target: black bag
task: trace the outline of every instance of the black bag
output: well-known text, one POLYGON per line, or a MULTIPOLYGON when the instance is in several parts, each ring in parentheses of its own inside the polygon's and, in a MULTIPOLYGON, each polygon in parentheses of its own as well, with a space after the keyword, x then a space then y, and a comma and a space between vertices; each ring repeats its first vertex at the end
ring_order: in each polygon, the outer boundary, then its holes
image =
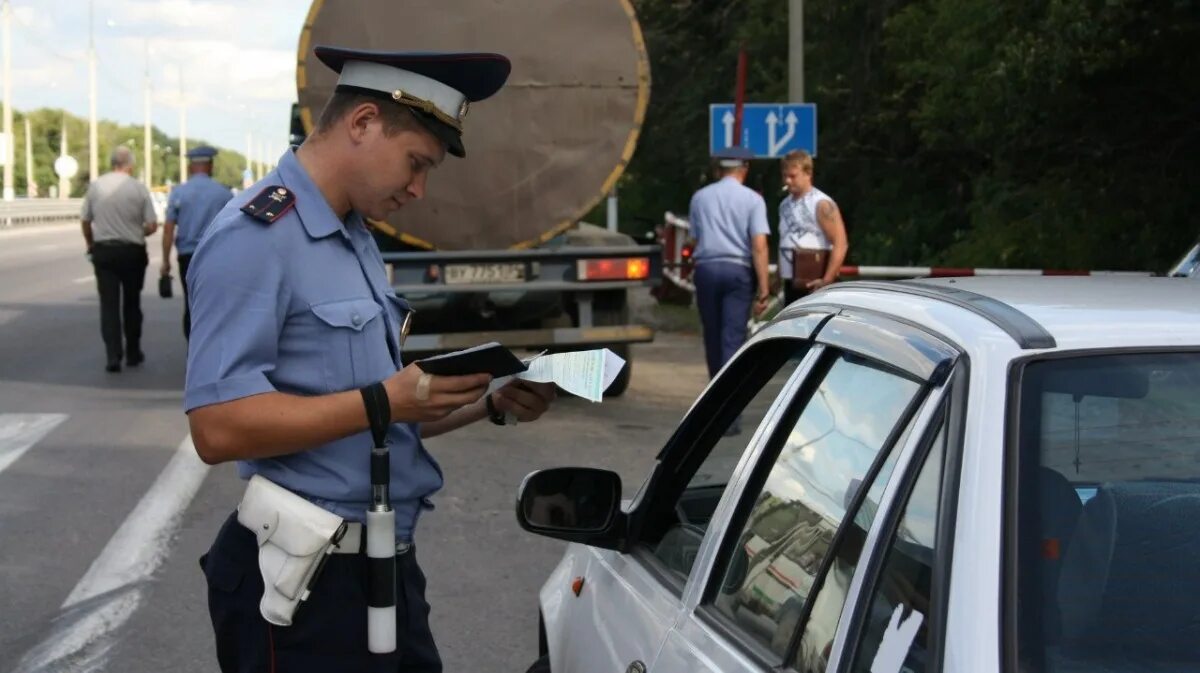
POLYGON ((159 278, 159 296, 166 299, 172 298, 173 294, 173 290, 172 275, 164 275, 159 278))

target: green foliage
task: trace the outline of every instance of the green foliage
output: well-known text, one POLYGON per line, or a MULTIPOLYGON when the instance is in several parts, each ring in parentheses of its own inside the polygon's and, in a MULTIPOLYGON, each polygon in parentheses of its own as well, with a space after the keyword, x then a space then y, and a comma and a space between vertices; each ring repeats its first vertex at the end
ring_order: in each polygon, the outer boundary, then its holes
MULTIPOLYGON (((853 263, 1164 269, 1200 234, 1193 214, 1200 206, 1197 178, 1200 161, 1200 0, 806 0, 805 5, 806 100, 819 104, 820 144, 816 183, 837 199, 848 223, 853 263)), ((650 50, 654 83, 651 105, 639 149, 621 185, 622 212, 657 222, 664 210, 683 211, 693 190, 703 183, 707 157, 707 104, 733 100, 737 48, 744 45, 749 58, 747 102, 786 101, 788 43, 786 5, 782 0, 634 0, 650 50)), ((756 163, 750 181, 774 204, 779 196, 777 166, 766 161, 756 163)))
MULTIPOLYGON (((24 119, 29 117, 33 154, 34 177, 39 196, 49 196, 51 186, 57 188, 59 181, 52 164, 59 155, 63 129, 67 135, 67 152, 77 160, 80 168, 71 184, 71 195, 78 197, 86 192, 88 181, 88 121, 58 110, 38 109, 25 113, 14 110, 14 177, 16 194, 27 195, 24 119)), ((133 150, 138 164, 134 174, 142 175, 143 163, 144 126, 123 126, 103 119, 97 123, 98 167, 100 173, 107 172, 111 153, 117 145, 125 144, 133 150)), ((157 186, 165 185, 165 180, 177 185, 180 172, 178 139, 169 136, 153 126, 151 159, 153 184, 157 186)), ((235 151, 220 149, 214 168, 214 179, 230 186, 240 186, 245 157, 235 151)), ((208 142, 197 139, 189 139, 189 148, 208 142)))

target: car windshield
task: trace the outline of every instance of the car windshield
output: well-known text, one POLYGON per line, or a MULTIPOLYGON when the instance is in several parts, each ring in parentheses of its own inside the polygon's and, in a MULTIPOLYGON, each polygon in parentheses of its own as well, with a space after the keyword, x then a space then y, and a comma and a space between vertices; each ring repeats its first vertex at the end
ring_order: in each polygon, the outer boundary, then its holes
POLYGON ((1200 353, 1106 354, 1040 361, 1024 367, 1020 390, 1016 557, 1017 671, 1106 671, 1111 673, 1200 670, 1200 353))

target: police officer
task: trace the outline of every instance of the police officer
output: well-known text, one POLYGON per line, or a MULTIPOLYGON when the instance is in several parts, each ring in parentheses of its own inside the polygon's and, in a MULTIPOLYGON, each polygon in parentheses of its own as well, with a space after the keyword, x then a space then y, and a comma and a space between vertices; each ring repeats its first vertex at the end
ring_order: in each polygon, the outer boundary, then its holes
POLYGON ((171 272, 170 252, 173 244, 176 249, 184 301, 183 330, 186 340, 190 333, 190 315, 186 277, 192 255, 205 229, 217 214, 232 197, 231 189, 211 179, 217 149, 206 146, 192 148, 188 153, 188 179, 171 191, 168 201, 163 233, 161 275, 166 278, 171 272))
POLYGON ((362 523, 371 498, 369 421, 361 391, 383 388, 392 423, 386 431, 391 454, 391 501, 396 514, 397 651, 390 654, 368 654, 366 580, 368 563, 360 540, 341 540, 287 627, 274 626, 261 618, 259 602, 264 593, 255 534, 230 515, 202 561, 219 660, 222 671, 441 671, 441 662, 429 628, 425 584, 412 543, 419 516, 432 507, 429 497, 443 485, 441 470, 421 441, 486 418, 499 425, 509 413, 519 421, 537 420, 555 395, 549 385, 511 384, 485 396, 489 375, 432 376, 400 361, 410 306, 392 292, 378 248, 364 222, 381 218, 424 194, 428 175, 449 154, 464 157, 463 124, 470 103, 488 98, 501 88, 511 69, 507 58, 492 54, 403 54, 316 47, 315 56, 339 74, 337 86, 305 144, 282 155, 277 168, 223 209, 203 236, 188 271, 193 327, 188 360, 185 403, 197 452, 207 464, 237 460, 240 477, 260 476, 350 522, 362 523))
POLYGON ((689 210, 690 233, 696 242, 694 252, 696 297, 703 328, 707 363, 710 376, 715 376, 746 339, 748 321, 752 307, 756 315, 765 310, 769 294, 767 237, 769 233, 765 202, 761 195, 744 185, 753 154, 745 148, 733 147, 716 154, 716 181, 699 190, 692 197, 689 210))

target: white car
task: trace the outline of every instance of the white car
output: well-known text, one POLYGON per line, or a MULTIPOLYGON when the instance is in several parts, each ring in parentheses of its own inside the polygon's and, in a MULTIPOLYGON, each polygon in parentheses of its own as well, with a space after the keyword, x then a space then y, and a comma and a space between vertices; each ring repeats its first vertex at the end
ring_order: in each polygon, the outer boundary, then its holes
POLYGON ((618 475, 591 468, 558 468, 532 473, 521 486, 516 516, 525 530, 573 543, 540 592, 542 658, 530 669, 563 673, 764 671, 905 673, 1129 673, 1200 671, 1200 286, 1177 278, 993 278, 837 284, 792 305, 747 343, 689 410, 635 497, 623 503, 618 475), (724 436, 739 414, 746 434, 724 436))

